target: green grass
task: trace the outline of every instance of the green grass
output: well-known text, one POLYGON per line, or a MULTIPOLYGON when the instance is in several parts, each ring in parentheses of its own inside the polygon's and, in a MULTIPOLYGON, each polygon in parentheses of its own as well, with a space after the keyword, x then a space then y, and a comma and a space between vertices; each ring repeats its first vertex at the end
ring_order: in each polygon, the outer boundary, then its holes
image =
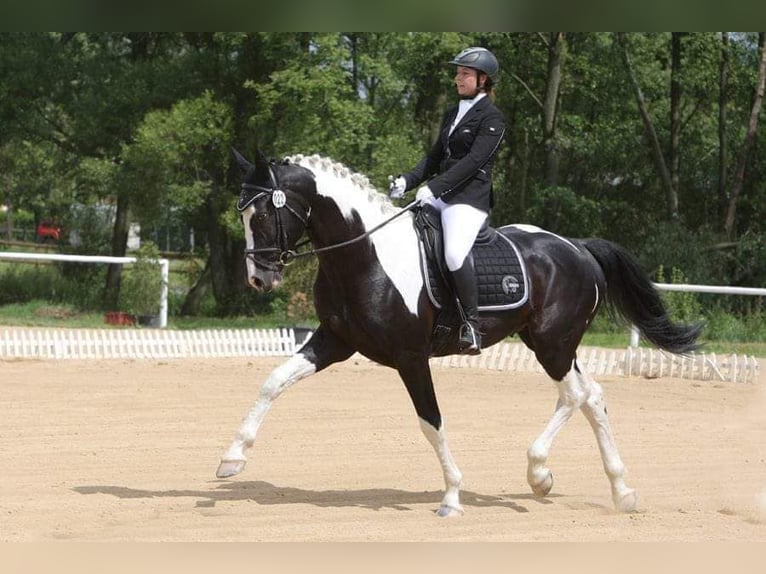
MULTIPOLYGON (((63 304, 53 304, 39 300, 21 304, 0 305, 0 326, 56 327, 71 328, 111 328, 105 323, 103 313, 91 312, 82 312, 71 306, 63 304)), ((290 325, 280 318, 269 315, 254 317, 243 316, 223 318, 209 317, 169 317, 168 328, 181 330, 204 329, 222 329, 275 328, 289 326, 306 326, 306 324, 290 325)), ((703 351, 707 353, 726 354, 743 354, 766 358, 766 342, 720 341, 707 340, 703 338, 703 351)), ((597 330, 586 333, 582 345, 609 348, 625 348, 629 345, 630 335, 627 328, 623 331, 602 332, 597 330)), ((642 341, 641 346, 648 346, 642 341)))
MULTIPOLYGON (((37 300, 21 304, 12 304, 0 306, 0 326, 54 327, 73 328, 109 328, 104 319, 104 314, 100 312, 83 312, 70 305, 62 304, 54 304, 37 300)), ((292 326, 272 316, 250 317, 241 316, 224 318, 208 317, 181 317, 169 316, 168 321, 168 328, 181 330, 202 329, 234 329, 257 328, 262 329, 292 326)))

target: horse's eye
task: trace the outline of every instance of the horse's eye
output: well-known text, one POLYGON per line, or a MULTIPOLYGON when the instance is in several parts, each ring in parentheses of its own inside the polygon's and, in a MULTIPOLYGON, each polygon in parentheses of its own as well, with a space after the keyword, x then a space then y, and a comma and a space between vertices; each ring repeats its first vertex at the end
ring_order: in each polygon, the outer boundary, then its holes
POLYGON ((268 212, 264 211, 262 211, 257 213, 256 217, 256 221, 259 222, 263 222, 267 220, 268 218, 268 212))

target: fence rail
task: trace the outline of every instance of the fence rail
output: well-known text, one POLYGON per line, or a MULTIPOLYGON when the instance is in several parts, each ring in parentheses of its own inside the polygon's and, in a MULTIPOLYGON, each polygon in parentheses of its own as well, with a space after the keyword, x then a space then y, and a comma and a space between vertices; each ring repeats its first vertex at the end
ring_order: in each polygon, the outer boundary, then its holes
POLYGON ((261 329, 197 330, 181 331, 146 329, 83 329, 69 330, 47 329, 5 329, 0 336, 0 358, 93 359, 129 358, 146 359, 203 357, 264 356, 292 355, 295 351, 296 341, 293 329, 261 329))
MULTIPOLYGON (((656 349, 644 348, 611 349, 580 347, 578 351, 578 360, 585 370, 594 376, 639 376, 648 378, 671 377, 690 379, 753 383, 758 381, 759 363, 754 357, 743 355, 696 354, 688 356, 673 355, 656 349)), ((485 350, 478 356, 456 355, 432 359, 431 364, 438 367, 460 367, 483 368, 521 372, 544 372, 531 351, 521 343, 500 343, 485 350)))
MULTIPOLYGON (((52 359, 163 359, 167 358, 285 356, 292 355, 299 347, 307 333, 302 333, 297 338, 295 329, 246 329, 181 331, 146 329, 6 329, 0 331, 0 359, 21 358, 52 359)), ((607 349, 582 346, 578 351, 579 361, 585 370, 595 376, 639 376, 651 378, 666 377, 751 383, 758 381, 759 363, 753 356, 702 354, 683 357, 648 348, 607 349)), ((521 343, 503 342, 486 349, 478 356, 456 355, 430 359, 434 367, 450 368, 470 367, 505 371, 543 373, 542 369, 532 352, 521 343)))

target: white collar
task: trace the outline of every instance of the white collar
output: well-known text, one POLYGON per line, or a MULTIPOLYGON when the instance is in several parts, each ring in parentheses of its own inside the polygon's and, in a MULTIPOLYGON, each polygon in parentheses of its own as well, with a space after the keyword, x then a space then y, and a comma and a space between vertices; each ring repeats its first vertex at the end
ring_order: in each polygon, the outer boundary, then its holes
POLYGON ((459 102, 458 111, 454 120, 451 125, 449 133, 450 135, 454 129, 460 122, 469 110, 479 101, 486 96, 486 92, 481 92, 471 100, 461 99, 459 102))

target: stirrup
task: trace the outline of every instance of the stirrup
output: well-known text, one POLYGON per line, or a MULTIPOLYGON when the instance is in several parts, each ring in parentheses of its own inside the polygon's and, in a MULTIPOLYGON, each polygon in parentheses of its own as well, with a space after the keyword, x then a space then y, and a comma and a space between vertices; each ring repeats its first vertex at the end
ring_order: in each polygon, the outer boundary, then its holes
POLYGON ((461 354, 476 355, 481 354, 481 337, 477 329, 470 323, 466 321, 460 328, 458 344, 458 349, 461 354))

